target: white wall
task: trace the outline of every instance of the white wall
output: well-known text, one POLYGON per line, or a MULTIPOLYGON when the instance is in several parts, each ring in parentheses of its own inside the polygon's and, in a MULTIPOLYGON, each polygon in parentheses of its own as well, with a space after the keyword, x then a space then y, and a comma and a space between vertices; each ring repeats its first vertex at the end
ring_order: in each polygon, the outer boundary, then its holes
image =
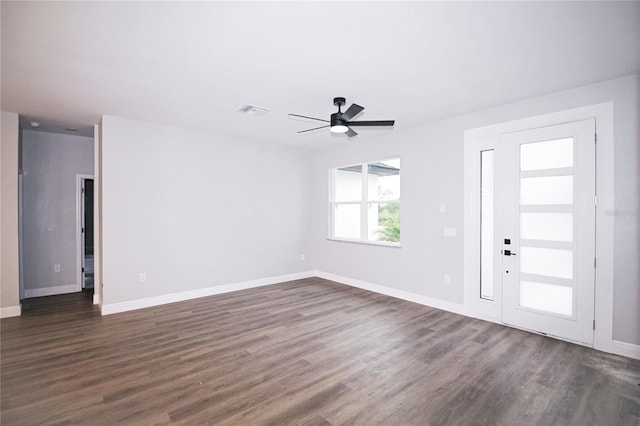
POLYGON ((613 339, 640 345, 640 273, 638 267, 640 256, 640 168, 638 126, 640 114, 638 76, 630 76, 455 117, 404 131, 394 130, 374 139, 360 139, 340 146, 315 153, 313 164, 313 210, 312 243, 315 269, 329 273, 449 302, 463 304, 463 175, 464 130, 610 101, 614 102, 615 208, 611 213, 615 227, 614 302, 613 339), (328 208, 326 201, 328 192, 327 171, 332 167, 399 156, 402 163, 402 197, 401 201, 402 249, 331 241, 327 240, 328 208), (457 237, 443 237, 443 227, 456 227, 457 237), (451 275, 452 284, 444 285, 444 274, 451 275), (446 204, 447 213, 439 213, 439 204, 446 204))
POLYGON ((23 210, 23 278, 25 297, 34 297, 73 291, 77 291, 78 279, 77 229, 76 174, 93 175, 93 138, 30 130, 24 129, 22 133, 23 210), (55 264, 60 264, 60 272, 54 272, 55 264))
POLYGON ((255 143, 236 138, 108 116, 104 116, 102 122, 102 214, 103 304, 110 305, 295 273, 309 270, 307 243, 309 223, 309 154, 296 149, 264 143, 255 143), (139 282, 139 273, 146 273, 146 282, 139 282), (300 261, 300 254, 307 254, 307 261, 300 261))
POLYGON ((614 236, 614 256, 615 260, 614 275, 614 315, 613 319, 614 333, 613 338, 618 341, 640 344, 640 75, 628 87, 617 103, 620 108, 614 109, 614 118, 615 144, 614 149, 615 167, 615 207, 611 214, 614 220, 615 231, 614 236))
POLYGON ((18 155, 19 123, 18 114, 2 111, 0 121, 1 134, 0 138, 0 173, 1 177, 0 200, 0 317, 20 315, 19 292, 19 265, 18 242, 18 155))
POLYGON ((101 223, 102 219, 102 201, 101 197, 102 193, 101 176, 101 123, 94 126, 94 303, 99 304, 102 308, 102 243, 101 239, 102 231, 102 227, 101 223))

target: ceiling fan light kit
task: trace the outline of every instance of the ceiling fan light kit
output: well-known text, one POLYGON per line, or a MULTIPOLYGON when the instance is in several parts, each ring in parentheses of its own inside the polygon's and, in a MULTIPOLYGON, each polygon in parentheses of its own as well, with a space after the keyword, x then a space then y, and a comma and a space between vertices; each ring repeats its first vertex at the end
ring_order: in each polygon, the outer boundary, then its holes
POLYGON ((334 105, 338 106, 338 112, 331 114, 330 120, 326 120, 322 119, 294 114, 288 114, 291 116, 321 121, 326 122, 330 124, 314 128, 300 131, 297 133, 305 133, 311 131, 329 127, 330 131, 337 134, 345 133, 349 138, 357 135, 357 133, 351 129, 351 126, 394 126, 395 120, 361 121, 350 121, 365 108, 354 103, 343 113, 340 108, 345 105, 346 101, 344 97, 336 97, 333 101, 334 105))

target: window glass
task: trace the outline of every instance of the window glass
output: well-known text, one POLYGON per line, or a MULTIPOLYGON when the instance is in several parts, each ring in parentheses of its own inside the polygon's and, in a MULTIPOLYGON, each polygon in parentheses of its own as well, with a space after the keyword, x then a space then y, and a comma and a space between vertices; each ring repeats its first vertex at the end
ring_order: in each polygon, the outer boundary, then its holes
POLYGON ((569 279, 573 279, 573 252, 570 250, 521 246, 520 251, 520 268, 521 272, 531 274, 569 279))
POLYGON ((551 140, 547 141, 523 144, 520 146, 521 154, 520 152, 521 170, 524 171, 572 167, 573 165, 573 138, 564 138, 566 139, 551 140))
POLYGON ((520 215, 520 237, 526 239, 556 241, 573 242, 573 214, 564 212, 522 212, 520 215))
POLYGON ((568 205, 573 203, 573 176, 568 175, 566 176, 558 176, 521 178, 520 195, 521 205, 568 205))
POLYGON ((336 168, 331 170, 333 179, 331 198, 331 238, 342 239, 393 245, 399 245, 400 241, 400 158, 392 158, 336 168))
POLYGON ((481 214, 480 255, 481 259, 480 284, 480 293, 481 298, 489 300, 494 300, 494 210, 494 150, 481 151, 481 185, 480 192, 481 214))
POLYGON ((525 281, 520 281, 520 306, 528 308, 562 315, 571 316, 573 311, 573 288, 568 286, 552 285, 553 284, 525 281))
POLYGON ((368 239, 374 241, 400 242, 400 203, 376 203, 368 205, 368 239))
POLYGON ((339 238, 358 239, 360 238, 360 204, 336 204, 334 208, 334 236, 339 238))
POLYGON ((399 159, 392 159, 374 162, 368 164, 368 178, 369 182, 368 186, 369 200, 387 201, 400 199, 400 163, 399 159))
POLYGON ((335 201, 358 201, 362 200, 362 165, 353 166, 335 169, 334 187, 335 185, 335 201))

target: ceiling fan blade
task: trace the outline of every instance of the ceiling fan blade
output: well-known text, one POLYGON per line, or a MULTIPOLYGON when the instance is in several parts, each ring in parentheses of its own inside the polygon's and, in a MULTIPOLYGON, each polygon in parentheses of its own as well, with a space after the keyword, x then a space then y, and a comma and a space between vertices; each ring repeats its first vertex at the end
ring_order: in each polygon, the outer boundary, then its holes
POLYGON ((344 120, 349 120, 356 116, 358 114, 365 108, 354 103, 342 114, 341 118, 344 120))
POLYGON ((379 121, 350 121, 346 124, 349 126, 393 126, 395 122, 395 120, 381 120, 379 121))
POLYGON ((350 128, 348 128, 347 132, 344 133, 349 137, 357 136, 358 134, 350 128))
POLYGON ((314 128, 301 131, 296 132, 298 133, 303 133, 307 132, 324 128, 327 128, 331 126, 329 125, 324 125, 326 126, 322 126, 314 128))
POLYGON ((329 120, 314 118, 315 117, 310 117, 301 115, 293 114, 288 114, 289 116, 293 116, 302 118, 309 119, 326 122, 330 123, 330 121, 329 120))

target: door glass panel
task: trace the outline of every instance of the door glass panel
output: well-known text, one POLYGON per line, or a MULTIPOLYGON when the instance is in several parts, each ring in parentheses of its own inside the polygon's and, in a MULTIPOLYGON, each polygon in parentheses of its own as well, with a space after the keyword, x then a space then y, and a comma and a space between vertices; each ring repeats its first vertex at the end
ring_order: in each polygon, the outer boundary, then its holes
POLYGON ((533 247, 521 246, 520 251, 520 272, 525 273, 570 279, 573 277, 573 252, 569 250, 543 248, 533 247))
POLYGON ((520 200, 522 205, 535 205, 554 204, 565 205, 573 203, 573 176, 552 176, 546 177, 520 178, 520 200))
POLYGON ((520 168, 524 171, 559 168, 569 167, 573 167, 573 138, 566 138, 564 139, 551 140, 542 142, 530 143, 520 145, 520 168))
POLYGON ((572 242, 573 238, 573 213, 520 213, 520 226, 521 238, 526 239, 572 242))
POLYGON ((334 237, 343 238, 351 238, 360 239, 360 204, 336 204, 334 210, 334 237))
POLYGON ((334 185, 335 195, 335 201, 360 201, 362 198, 362 165, 353 166, 337 169, 335 172, 335 181, 334 185))
POLYGON ((493 287, 494 279, 494 272, 493 268, 494 260, 494 151, 492 150, 481 151, 481 186, 480 190, 481 210, 481 232, 480 237, 481 241, 480 260, 481 265, 480 276, 480 297, 484 299, 494 300, 494 291, 493 287))
POLYGON ((555 285, 543 283, 526 281, 520 281, 520 306, 524 307, 563 315, 572 316, 573 310, 573 287, 555 285))

